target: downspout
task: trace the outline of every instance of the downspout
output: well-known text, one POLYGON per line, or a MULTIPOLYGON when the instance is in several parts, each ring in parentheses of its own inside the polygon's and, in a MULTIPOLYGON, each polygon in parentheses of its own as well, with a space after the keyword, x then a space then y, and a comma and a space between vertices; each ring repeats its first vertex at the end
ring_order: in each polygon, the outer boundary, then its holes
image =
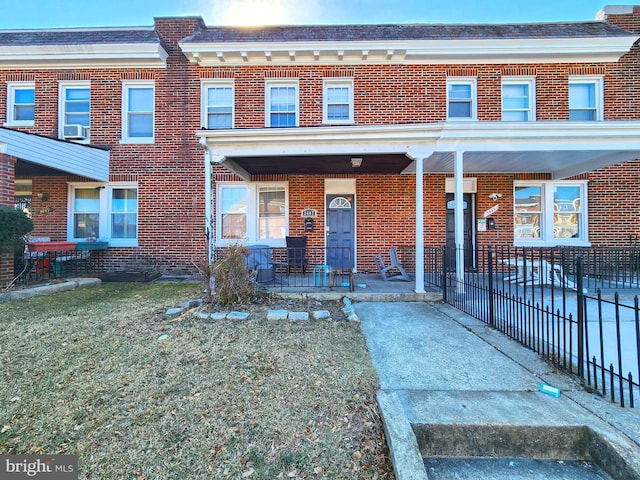
POLYGON ((208 239, 207 252, 209 264, 213 263, 215 246, 215 234, 213 218, 212 199, 212 167, 210 153, 205 138, 201 137, 200 140, 200 145, 205 149, 204 156, 205 189, 205 221, 204 228, 208 239))

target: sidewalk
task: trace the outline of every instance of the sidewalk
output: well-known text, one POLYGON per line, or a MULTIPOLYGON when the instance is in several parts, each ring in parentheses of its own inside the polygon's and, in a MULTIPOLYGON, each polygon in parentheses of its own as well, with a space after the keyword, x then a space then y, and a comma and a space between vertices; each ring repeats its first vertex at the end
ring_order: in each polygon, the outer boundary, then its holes
MULTIPOLYGON (((640 410, 622 408, 602 398, 587 393, 566 375, 556 373, 534 353, 484 324, 447 305, 421 302, 371 303, 355 304, 373 363, 381 380, 378 397, 397 480, 429 479, 423 458, 459 457, 499 457, 520 459, 539 458, 572 460, 585 457, 604 468, 612 478, 640 479, 640 410), (541 382, 558 387, 563 391, 559 399, 538 392, 541 382)), ((608 478, 586 476, 577 472, 575 478, 608 478)), ((485 476, 481 478, 509 478, 498 476, 485 476)))

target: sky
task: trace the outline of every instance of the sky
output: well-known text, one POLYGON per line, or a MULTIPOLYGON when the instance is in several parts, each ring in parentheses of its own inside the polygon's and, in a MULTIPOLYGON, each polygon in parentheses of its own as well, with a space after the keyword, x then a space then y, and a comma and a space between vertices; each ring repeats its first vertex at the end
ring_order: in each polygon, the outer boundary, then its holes
POLYGON ((209 26, 236 25, 373 24, 422 23, 515 23, 581 21, 594 20, 597 12, 607 5, 640 5, 640 0, 352 0, 0 0, 0 29, 58 28, 65 27, 152 26, 154 17, 181 16, 201 16, 209 26))

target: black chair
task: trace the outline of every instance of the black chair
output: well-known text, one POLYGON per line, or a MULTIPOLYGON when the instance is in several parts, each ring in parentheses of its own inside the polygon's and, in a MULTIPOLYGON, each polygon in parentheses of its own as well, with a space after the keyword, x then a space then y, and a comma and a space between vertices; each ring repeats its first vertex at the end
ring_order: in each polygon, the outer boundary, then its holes
POLYGON ((287 254, 287 260, 286 264, 288 268, 288 273, 291 274, 291 267, 300 267, 304 275, 308 265, 308 259, 306 258, 307 236, 293 237, 286 236, 287 254))

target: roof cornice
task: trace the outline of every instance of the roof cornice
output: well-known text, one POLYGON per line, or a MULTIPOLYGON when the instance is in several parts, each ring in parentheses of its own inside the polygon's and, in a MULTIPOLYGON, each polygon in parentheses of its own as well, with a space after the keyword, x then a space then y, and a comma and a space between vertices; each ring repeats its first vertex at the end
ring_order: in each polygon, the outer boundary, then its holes
POLYGON ((34 45, 0 46, 0 69, 26 68, 47 69, 74 68, 101 68, 118 67, 141 68, 165 68, 168 54, 164 48, 158 43, 111 43, 113 44, 34 45))
POLYGON ((561 62, 614 62, 629 51, 639 36, 631 35, 625 36, 606 37, 499 39, 363 41, 293 42, 179 42, 179 46, 191 63, 201 66, 216 66, 318 64, 436 64, 554 63, 561 62))

